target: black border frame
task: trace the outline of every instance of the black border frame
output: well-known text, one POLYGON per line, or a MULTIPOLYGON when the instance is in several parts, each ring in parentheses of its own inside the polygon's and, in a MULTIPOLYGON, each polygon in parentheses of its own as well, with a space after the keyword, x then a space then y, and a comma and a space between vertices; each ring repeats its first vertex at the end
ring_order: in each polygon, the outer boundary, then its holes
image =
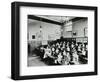
POLYGON ((40 3, 23 2, 22 2, 12 2, 11 5, 11 78, 15 80, 19 80, 32 79, 50 78, 66 77, 81 76, 96 75, 97 75, 98 72, 97 69, 98 71, 97 67, 98 69, 97 63, 98 59, 97 61, 98 45, 97 47, 98 43, 98 38, 97 34, 98 36, 97 30, 98 32, 97 23, 98 25, 97 16, 98 18, 97 12, 98 14, 97 10, 98 11, 97 7, 93 6, 82 6, 78 5, 80 6, 74 5, 66 5, 56 4, 40 3), (95 14, 94 23, 94 47, 95 45, 94 50, 94 55, 95 53, 94 60, 94 72, 88 72, 72 73, 68 73, 58 74, 54 74, 38 75, 22 76, 20 76, 20 59, 19 61, 20 57, 20 13, 19 15, 20 11, 20 7, 22 6, 31 7, 38 7, 53 8, 68 9, 72 9, 87 10, 93 10, 95 14))

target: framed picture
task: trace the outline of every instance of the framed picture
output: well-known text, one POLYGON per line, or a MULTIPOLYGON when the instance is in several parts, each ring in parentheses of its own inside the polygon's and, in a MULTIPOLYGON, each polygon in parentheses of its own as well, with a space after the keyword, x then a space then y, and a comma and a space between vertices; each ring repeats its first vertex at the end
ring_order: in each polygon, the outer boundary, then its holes
POLYGON ((13 2, 11 5, 12 11, 12 29, 11 34, 12 39, 11 44, 12 42, 11 69, 11 78, 15 80, 31 79, 50 78, 65 77, 80 76, 93 75, 97 75, 97 24, 97 7, 91 6, 83 6, 71 5, 51 4, 39 3, 19 2, 13 2))

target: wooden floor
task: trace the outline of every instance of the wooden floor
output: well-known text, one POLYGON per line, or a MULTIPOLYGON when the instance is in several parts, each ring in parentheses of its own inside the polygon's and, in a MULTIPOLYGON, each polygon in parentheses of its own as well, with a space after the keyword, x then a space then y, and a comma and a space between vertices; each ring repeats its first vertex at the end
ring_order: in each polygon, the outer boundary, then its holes
POLYGON ((47 64, 45 64, 42 60, 41 62, 41 58, 38 56, 29 56, 28 59, 28 66, 47 66, 47 64))

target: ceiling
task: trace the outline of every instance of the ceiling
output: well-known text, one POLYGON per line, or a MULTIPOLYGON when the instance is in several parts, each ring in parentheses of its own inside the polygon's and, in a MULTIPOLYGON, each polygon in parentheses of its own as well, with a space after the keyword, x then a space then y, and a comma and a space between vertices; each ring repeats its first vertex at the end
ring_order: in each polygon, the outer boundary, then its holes
MULTIPOLYGON (((44 15, 35 15, 35 16, 47 19, 59 22, 66 21, 64 20, 68 21, 75 18, 76 17, 68 16, 56 16, 44 15)), ((38 20, 30 19, 28 19, 28 23, 35 23, 40 22, 38 20)), ((42 20, 41 18, 40 20, 42 20)))
POLYGON ((61 20, 66 20, 67 21, 76 17, 68 16, 52 16, 48 15, 42 16, 44 15, 39 15, 39 17, 41 17, 52 20, 59 22, 63 21, 61 20))

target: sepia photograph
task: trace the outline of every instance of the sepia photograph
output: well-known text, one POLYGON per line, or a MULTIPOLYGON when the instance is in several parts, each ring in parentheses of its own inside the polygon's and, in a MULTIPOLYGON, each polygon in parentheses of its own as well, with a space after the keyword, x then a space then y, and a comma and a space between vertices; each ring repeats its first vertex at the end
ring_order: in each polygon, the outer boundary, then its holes
POLYGON ((27 46, 28 50, 27 59, 27 65, 28 67, 37 66, 53 66, 74 65, 79 65, 88 64, 88 18, 86 17, 67 16, 42 15, 34 15, 30 14, 28 15, 27 16, 27 46))

